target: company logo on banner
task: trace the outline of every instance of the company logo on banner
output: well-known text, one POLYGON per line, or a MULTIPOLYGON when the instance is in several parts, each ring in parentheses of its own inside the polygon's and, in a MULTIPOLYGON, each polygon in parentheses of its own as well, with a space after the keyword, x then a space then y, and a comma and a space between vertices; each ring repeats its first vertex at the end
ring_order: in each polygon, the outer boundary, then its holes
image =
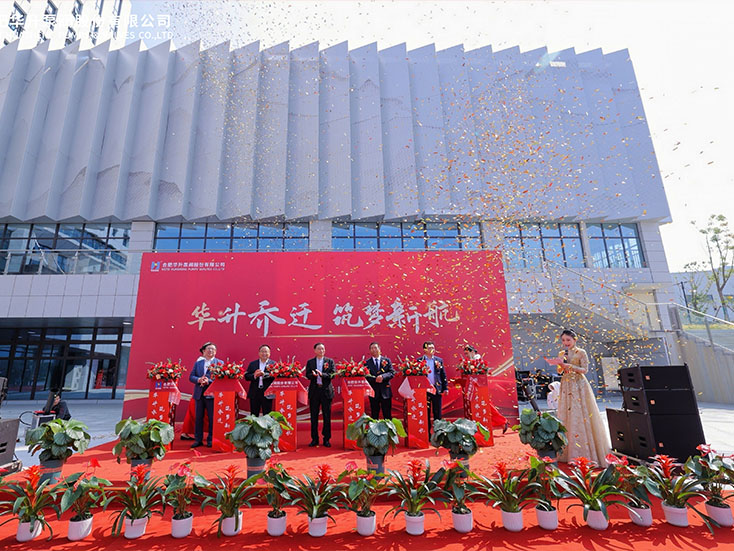
MULTIPOLYGON (((423 341, 434 340, 438 355, 444 359, 449 379, 455 376, 464 345, 472 343, 495 368, 506 368, 494 381, 492 401, 506 414, 516 415, 516 397, 512 353, 501 255, 494 251, 439 251, 417 252, 145 253, 139 287, 123 416, 142 417, 145 413, 145 373, 148 363, 168 358, 181 359, 189 369, 178 385, 185 394, 193 388, 187 376, 199 356, 198 349, 206 340, 215 342, 220 360, 255 361, 260 344, 270 344, 273 360, 296 357, 303 365, 312 356, 315 342, 324 342, 328 356, 336 360, 369 358, 369 343, 377 340, 384 355, 396 360, 421 355, 423 341)), ((453 388, 444 403, 445 413, 463 414, 459 392, 453 388)))

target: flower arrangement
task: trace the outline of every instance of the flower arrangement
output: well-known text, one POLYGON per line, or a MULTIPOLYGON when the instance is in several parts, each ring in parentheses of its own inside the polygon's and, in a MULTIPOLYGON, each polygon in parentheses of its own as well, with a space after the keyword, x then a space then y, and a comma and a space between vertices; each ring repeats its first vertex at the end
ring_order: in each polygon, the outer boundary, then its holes
POLYGON ((147 371, 147 378, 152 380, 177 381, 182 375, 186 371, 186 367, 181 364, 181 361, 174 361, 170 359, 152 364, 151 366, 147 371))
POLYGON ((508 513, 516 513, 531 504, 533 494, 536 488, 535 483, 528 481, 528 470, 509 470, 505 462, 498 462, 494 467, 494 472, 493 476, 474 475, 476 489, 473 496, 485 499, 490 506, 497 507, 508 513))
POLYGON ((237 363, 228 361, 223 364, 210 366, 209 370, 209 374, 212 380, 225 379, 244 379, 245 370, 242 363, 237 363))
POLYGON ((440 514, 434 506, 438 502, 446 500, 444 489, 441 484, 445 474, 445 468, 440 468, 436 473, 431 473, 430 464, 419 459, 415 459, 410 461, 405 475, 397 471, 391 471, 391 477, 387 484, 387 496, 399 498, 400 503, 394 506, 385 513, 385 518, 389 513, 394 512, 393 518, 397 516, 401 511, 412 517, 422 516, 424 510, 436 512, 440 519, 440 514))
POLYGON ((161 479, 157 477, 146 480, 149 468, 145 465, 137 465, 132 469, 130 478, 127 484, 127 488, 114 494, 109 502, 120 503, 121 509, 115 513, 112 532, 113 536, 119 535, 122 531, 126 520, 133 521, 141 519, 147 519, 153 514, 163 515, 163 500, 159 484, 161 479))
POLYGON ((476 359, 464 359, 458 366, 459 371, 464 375, 484 375, 490 373, 490 368, 486 361, 480 357, 476 359))
POLYGON ((406 359, 397 363, 396 366, 400 373, 404 376, 428 376, 429 371, 427 364, 425 360, 416 360, 406 359))
POLYGON ((185 462, 180 464, 175 464, 170 468, 171 472, 163 479, 163 488, 164 506, 171 506, 173 509, 173 519, 178 520, 188 518, 194 514, 188 509, 195 494, 199 493, 199 489, 209 485, 208 481, 193 471, 189 462, 185 462))
POLYGON ((680 465, 675 463, 675 459, 668 456, 659 454, 652 457, 653 462, 650 466, 642 467, 645 478, 645 485, 651 494, 659 498, 668 506, 678 508, 689 507, 695 511, 694 507, 690 504, 690 500, 697 497, 705 497, 702 487, 698 480, 683 472, 676 474, 676 470, 680 465))
POLYGON ((386 491, 386 486, 389 475, 379 474, 358 468, 356 463, 352 461, 345 466, 345 474, 351 477, 347 489, 347 498, 348 508, 356 513, 359 517, 370 517, 376 514, 371 508, 378 496, 386 491))
POLYGON ((708 445, 702 444, 697 447, 701 454, 689 458, 685 465, 685 470, 700 482, 709 505, 716 507, 727 507, 725 500, 731 498, 731 494, 724 496, 723 492, 726 485, 730 483, 728 474, 734 470, 734 458, 717 452, 708 445))
POLYGON ((281 360, 267 367, 268 373, 275 378, 298 378, 303 376, 303 371, 300 362, 294 360, 286 361, 281 360))
MULTIPOLYGON (((52 510, 58 515, 60 514, 59 506, 56 502, 57 493, 55 487, 48 489, 49 481, 41 481, 41 468, 38 464, 26 469, 20 482, 4 483, 3 496, 10 498, 0 502, 0 515, 11 513, 16 517, 20 523, 30 523, 30 531, 35 532, 36 524, 40 522, 41 530, 48 527, 50 540, 54 532, 45 517, 45 511, 52 510)), ((5 524, 13 519, 9 519, 1 524, 5 524)))
POLYGON ((218 525, 218 538, 222 532, 222 523, 227 518, 235 518, 235 530, 239 530, 240 517, 239 510, 243 505, 250 507, 259 491, 254 485, 261 476, 261 474, 237 482, 241 468, 232 464, 226 467, 223 475, 217 474, 217 481, 209 485, 206 496, 201 505, 202 510, 210 504, 216 508, 220 514, 214 523, 218 525))
POLYGON ((289 492, 292 497, 292 504, 300 509, 298 514, 306 514, 310 520, 326 517, 333 519, 329 513, 331 509, 337 510, 344 504, 346 497, 346 485, 341 481, 343 474, 335 478, 332 467, 327 464, 321 464, 316 466, 314 477, 306 475, 302 478, 293 478, 288 483, 289 492))
POLYGON ((268 513, 269 518, 281 518, 286 515, 285 506, 290 503, 291 498, 288 489, 292 479, 283 466, 279 463, 273 463, 269 460, 262 477, 267 485, 265 496, 267 502, 271 509, 268 513))
POLYGON ((556 480, 558 474, 558 470, 553 459, 549 457, 540 457, 530 456, 529 459, 530 468, 528 472, 529 480, 534 483, 532 501, 536 502, 536 508, 542 511, 552 511, 556 510, 552 500, 558 500, 561 496, 556 480))
POLYGON ((446 472, 446 478, 444 490, 447 501, 451 504, 452 512, 456 514, 469 514, 471 511, 466 503, 471 501, 476 489, 471 483, 467 481, 467 471, 463 465, 459 462, 445 462, 446 472))
POLYGON ((369 368, 361 361, 356 361, 352 359, 350 361, 344 360, 336 364, 336 375, 342 377, 361 377, 370 376, 369 368))
POLYGON ((111 497, 106 495, 105 488, 111 486, 111 481, 96 477, 93 473, 100 465, 97 459, 91 459, 84 472, 77 472, 65 478, 61 485, 66 487, 61 497, 60 510, 62 514, 71 509, 75 513, 70 520, 75 521, 87 520, 92 517, 92 510, 101 506, 105 506, 111 497))
POLYGON ((650 500, 648 492, 644 484, 645 477, 643 472, 638 467, 630 466, 626 456, 619 457, 611 453, 606 456, 607 463, 616 471, 619 486, 627 499, 630 506, 639 509, 645 509, 649 508, 650 500))

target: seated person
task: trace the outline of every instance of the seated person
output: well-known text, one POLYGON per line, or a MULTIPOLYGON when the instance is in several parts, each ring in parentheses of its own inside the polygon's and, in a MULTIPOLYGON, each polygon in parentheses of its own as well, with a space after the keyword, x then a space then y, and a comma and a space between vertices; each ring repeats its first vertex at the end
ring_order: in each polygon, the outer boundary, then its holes
POLYGON ((55 414, 56 419, 70 420, 71 416, 66 402, 60 399, 60 392, 53 392, 53 398, 49 397, 43 411, 44 414, 55 414))

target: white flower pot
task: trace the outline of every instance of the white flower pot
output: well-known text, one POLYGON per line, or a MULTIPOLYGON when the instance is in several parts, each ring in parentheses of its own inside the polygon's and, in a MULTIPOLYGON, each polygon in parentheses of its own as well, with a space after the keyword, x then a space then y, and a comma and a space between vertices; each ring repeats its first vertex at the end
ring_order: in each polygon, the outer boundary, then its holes
POLYGON ((452 511, 453 526, 456 531, 460 533, 469 533, 473 528, 473 514, 471 511, 468 513, 456 513, 452 511))
POLYGON ((327 531, 327 525, 328 517, 325 516, 312 519, 310 517, 308 523, 308 532, 310 536, 317 537, 321 537, 325 535, 327 531))
POLYGON ((603 512, 590 510, 588 513, 586 521, 589 527, 595 530, 607 530, 609 523, 608 519, 604 516, 603 512))
POLYGON ((178 539, 187 537, 191 533, 193 525, 193 520, 194 516, 193 514, 188 517, 181 519, 172 519, 171 524, 171 536, 178 539))
POLYGON ((373 515, 367 517, 363 516, 356 515, 356 519, 357 531, 359 535, 366 536, 370 536, 374 534, 376 530, 376 514, 371 514, 373 515))
POLYGON ((652 512, 651 508, 640 508, 632 507, 628 512, 630 518, 633 523, 640 526, 646 527, 650 527, 653 521, 652 512))
POLYGON ((30 522, 20 522, 17 529, 16 536, 16 540, 19 542, 23 542, 30 541, 34 539, 40 535, 42 530, 42 526, 41 522, 37 521, 34 524, 32 531, 30 522))
POLYGON ((502 522, 505 529, 512 532, 518 532, 522 530, 523 526, 523 516, 522 511, 516 512, 509 512, 502 510, 501 512, 502 518, 502 522))
POLYGON ((734 519, 732 515, 732 510, 728 505, 724 507, 714 506, 707 503, 705 504, 706 514, 719 524, 722 527, 732 527, 734 523, 734 519))
POLYGON ((242 512, 238 510, 237 516, 227 517, 222 520, 221 527, 221 531, 223 535, 228 536, 232 536, 236 535, 241 531, 242 525, 242 512))
POLYGON ((85 520, 74 521, 70 520, 68 524, 67 538, 71 541, 78 541, 87 537, 91 532, 93 521, 93 516, 85 520))
POLYGON ((424 514, 422 513, 418 516, 411 516, 404 512, 404 516, 406 525, 406 532, 411 535, 422 535, 424 532, 424 514))
POLYGON ((267 516, 267 533, 271 536, 277 537, 281 536, 285 533, 287 525, 287 513, 281 517, 275 517, 267 516))
POLYGON ((558 525, 558 511, 555 509, 548 511, 541 510, 541 509, 536 507, 536 516, 538 524, 542 529, 549 530, 553 530, 557 529, 558 525))
POLYGON ((124 518, 124 537, 127 539, 135 539, 139 538, 144 535, 146 530, 147 524, 149 519, 146 516, 145 518, 132 520, 128 518, 124 518))
POLYGON ((687 507, 672 507, 662 502, 662 508, 664 512, 666 521, 673 526, 686 527, 689 525, 688 516, 688 511, 687 507))

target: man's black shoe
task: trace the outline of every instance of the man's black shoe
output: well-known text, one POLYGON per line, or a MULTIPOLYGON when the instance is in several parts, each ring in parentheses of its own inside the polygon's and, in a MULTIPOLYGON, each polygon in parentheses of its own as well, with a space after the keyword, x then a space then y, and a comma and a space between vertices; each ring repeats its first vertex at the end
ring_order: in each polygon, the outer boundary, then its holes
POLYGON ((330 442, 327 440, 325 440, 323 444, 325 448, 330 448, 331 446, 330 442))
POLYGON ((318 441, 313 440, 313 441, 310 442, 309 447, 314 447, 318 446, 318 441))
POLYGON ((195 448, 199 447, 203 445, 203 443, 199 441, 200 442, 194 442, 191 446, 191 448, 195 448))

